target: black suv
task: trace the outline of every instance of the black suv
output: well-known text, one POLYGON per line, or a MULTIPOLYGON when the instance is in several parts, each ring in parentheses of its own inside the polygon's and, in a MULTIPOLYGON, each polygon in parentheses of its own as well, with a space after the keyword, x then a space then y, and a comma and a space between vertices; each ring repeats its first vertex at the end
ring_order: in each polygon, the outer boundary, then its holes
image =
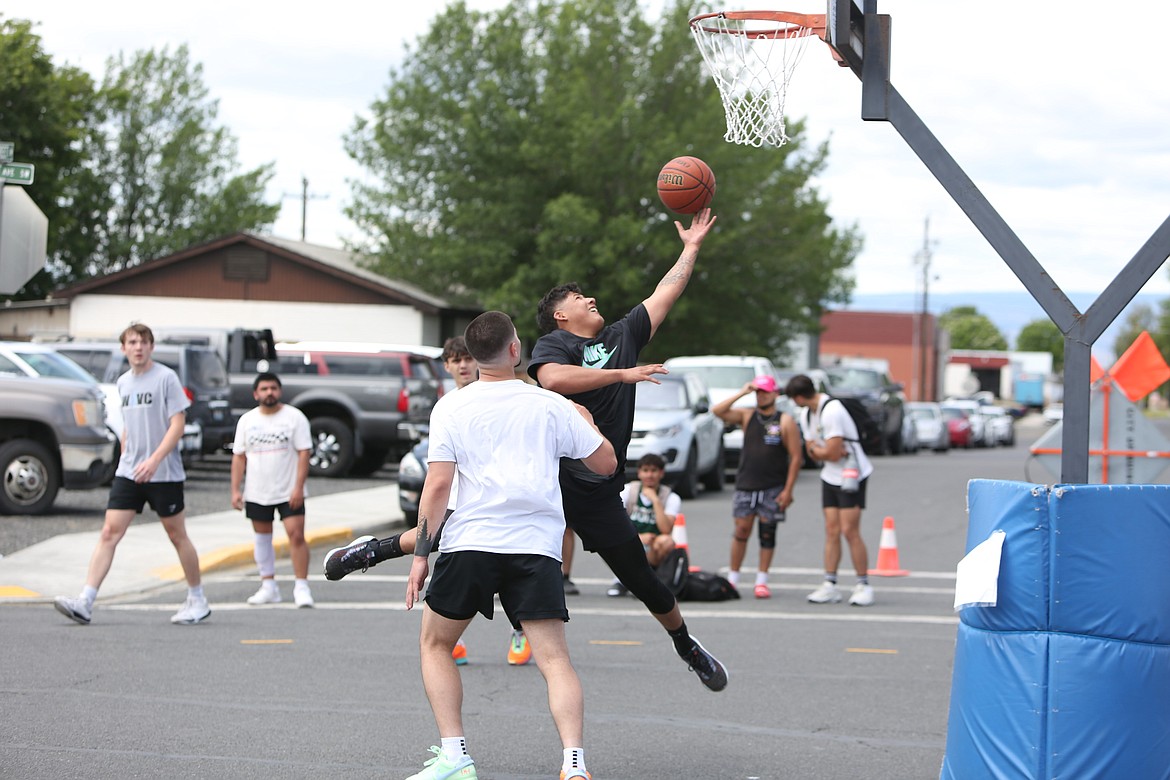
POLYGON ((826 392, 836 397, 852 397, 860 400, 882 432, 881 448, 879 452, 869 454, 897 454, 903 451, 902 431, 904 412, 904 401, 903 384, 894 382, 884 371, 874 368, 859 366, 833 366, 824 368, 829 383, 826 392))
MULTIPOLYGON (((184 455, 194 444, 196 451, 206 454, 230 452, 234 439, 236 423, 230 408, 230 385, 228 375, 220 356, 210 347, 156 343, 151 359, 174 370, 178 376, 191 405, 187 411, 188 430, 184 435, 184 455)), ((56 342, 47 345, 77 362, 100 382, 114 383, 130 368, 118 342, 56 342)))

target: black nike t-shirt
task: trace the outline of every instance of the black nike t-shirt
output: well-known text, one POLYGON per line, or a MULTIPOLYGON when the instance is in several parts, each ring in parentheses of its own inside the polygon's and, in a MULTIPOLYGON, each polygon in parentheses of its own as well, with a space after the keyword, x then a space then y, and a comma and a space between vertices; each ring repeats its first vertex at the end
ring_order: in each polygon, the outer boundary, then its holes
MULTIPOLYGON (((645 306, 639 302, 622 320, 607 326, 594 338, 585 338, 560 329, 541 336, 534 345, 528 373, 536 381, 539 367, 547 363, 580 366, 602 370, 629 368, 637 365, 639 353, 650 340, 651 322, 645 306)), ((619 472, 623 470, 633 421, 636 384, 613 383, 594 390, 566 396, 571 400, 588 408, 601 432, 613 445, 617 459, 619 472)), ((561 464, 576 477, 592 482, 604 480, 576 461, 561 464)))

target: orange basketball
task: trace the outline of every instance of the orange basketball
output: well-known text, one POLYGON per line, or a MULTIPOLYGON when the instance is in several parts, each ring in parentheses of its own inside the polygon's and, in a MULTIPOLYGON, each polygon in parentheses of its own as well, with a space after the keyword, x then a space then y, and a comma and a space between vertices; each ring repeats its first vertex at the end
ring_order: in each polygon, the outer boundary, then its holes
POLYGON ((657 182, 658 195, 665 206, 672 211, 681 214, 693 214, 707 207, 713 199, 716 189, 716 180, 711 168, 701 159, 691 156, 681 156, 670 161, 659 172, 657 182))

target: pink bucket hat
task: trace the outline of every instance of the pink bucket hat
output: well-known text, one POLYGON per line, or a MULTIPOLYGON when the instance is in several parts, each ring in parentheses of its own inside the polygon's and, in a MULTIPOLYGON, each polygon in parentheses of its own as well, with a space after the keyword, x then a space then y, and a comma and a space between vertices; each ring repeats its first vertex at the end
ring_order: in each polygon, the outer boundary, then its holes
POLYGON ((768 375, 758 375, 753 381, 753 386, 758 390, 771 393, 777 392, 777 387, 775 378, 768 375))

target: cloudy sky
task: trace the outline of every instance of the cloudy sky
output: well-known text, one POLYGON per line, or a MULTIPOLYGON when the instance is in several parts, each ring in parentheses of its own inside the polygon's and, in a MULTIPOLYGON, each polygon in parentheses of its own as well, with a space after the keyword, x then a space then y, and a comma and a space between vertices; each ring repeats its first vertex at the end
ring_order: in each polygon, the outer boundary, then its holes
MULTIPOLYGON (((1170 4, 1144 0, 1111 6, 1074 0, 984 0, 976 4, 919 0, 879 0, 879 12, 892 15, 892 83, 1061 287, 1068 292, 1101 291, 1170 213, 1170 95, 1161 83, 1157 37, 1139 32, 1170 27, 1170 4)), ((37 30, 57 64, 74 63, 100 78, 106 58, 116 53, 186 43, 220 109, 220 120, 239 140, 239 158, 246 168, 274 160, 277 172, 269 196, 285 198, 275 234, 300 237, 302 176, 309 181, 307 239, 328 246, 357 234, 340 212, 350 196, 347 182, 364 174, 343 153, 341 136, 384 90, 389 68, 427 27, 441 3, 335 1, 327 3, 207 0, 195 7, 129 0, 110 5, 59 0, 4 0, 4 15, 41 22, 37 30)), ((932 292, 1023 290, 1021 285, 889 123, 860 121, 860 82, 847 70, 833 64, 825 47, 814 41, 793 77, 787 113, 807 118, 812 140, 831 139, 830 165, 816 184, 827 198, 835 220, 859 225, 867 244, 856 265, 859 293, 883 293, 919 290, 922 278, 913 261, 924 245, 924 223, 930 222, 932 292)), ((810 0, 730 4, 727 9, 762 6, 809 12, 823 12, 824 3, 810 0)), ((1162 269, 1143 291, 1170 295, 1170 279, 1162 269)), ((696 150, 722 142, 723 127, 713 127, 709 138, 695 139, 696 150)), ((498 8, 502 0, 471 0, 475 8, 498 8)))

